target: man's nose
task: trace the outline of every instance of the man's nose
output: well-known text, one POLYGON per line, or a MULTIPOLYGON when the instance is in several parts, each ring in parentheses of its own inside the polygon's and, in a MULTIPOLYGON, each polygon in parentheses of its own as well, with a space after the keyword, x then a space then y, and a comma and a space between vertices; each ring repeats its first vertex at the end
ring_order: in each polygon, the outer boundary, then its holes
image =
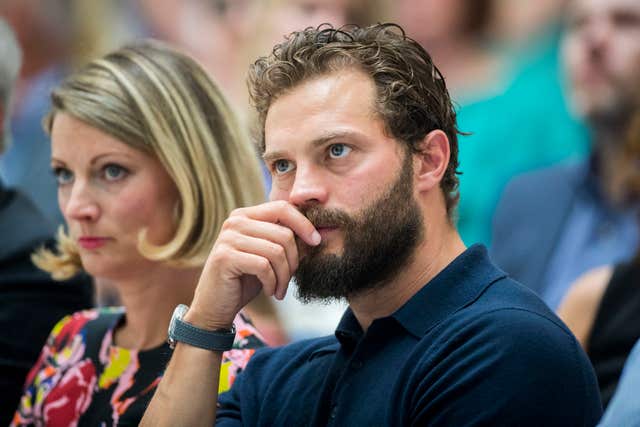
POLYGON ((100 214, 99 206, 90 188, 86 182, 80 181, 76 181, 73 185, 68 199, 62 209, 67 220, 71 220, 87 222, 92 222, 97 220, 100 214))
POLYGON ((289 202, 298 207, 316 204, 326 204, 328 193, 326 178, 319 169, 319 167, 314 165, 298 165, 291 190, 289 194, 289 202))
POLYGON ((611 24, 606 18, 594 18, 589 25, 585 32, 586 41, 590 56, 595 59, 601 59, 606 53, 607 48, 611 41, 612 29, 611 24))

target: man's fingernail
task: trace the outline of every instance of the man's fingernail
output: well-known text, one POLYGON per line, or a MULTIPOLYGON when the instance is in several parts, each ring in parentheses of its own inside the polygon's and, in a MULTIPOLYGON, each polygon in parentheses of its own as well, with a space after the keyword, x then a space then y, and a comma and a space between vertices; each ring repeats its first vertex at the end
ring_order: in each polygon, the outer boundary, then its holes
POLYGON ((311 241, 313 245, 318 245, 321 241, 321 236, 317 230, 316 230, 312 233, 311 237, 311 241))

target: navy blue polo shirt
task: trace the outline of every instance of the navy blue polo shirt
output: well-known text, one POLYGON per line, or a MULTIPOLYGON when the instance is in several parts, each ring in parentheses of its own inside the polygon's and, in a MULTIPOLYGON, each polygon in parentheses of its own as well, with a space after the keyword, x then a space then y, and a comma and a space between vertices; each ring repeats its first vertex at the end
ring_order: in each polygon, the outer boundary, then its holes
POLYGON ((244 371, 238 375, 230 391, 220 396, 217 425, 297 426, 302 425, 388 426, 407 425, 454 426, 482 425, 491 426, 595 426, 602 412, 596 379, 589 361, 572 334, 536 295, 508 277, 491 263, 484 247, 477 245, 466 250, 391 316, 375 320, 364 334, 350 308, 345 313, 334 336, 298 342, 281 348, 258 350, 244 371))

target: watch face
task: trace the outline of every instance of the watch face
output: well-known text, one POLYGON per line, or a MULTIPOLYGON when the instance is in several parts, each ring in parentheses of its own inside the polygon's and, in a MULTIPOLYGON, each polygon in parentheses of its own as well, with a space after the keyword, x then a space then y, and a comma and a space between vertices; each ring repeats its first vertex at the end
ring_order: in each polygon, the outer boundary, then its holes
POLYGON ((168 338, 167 340, 171 348, 173 349, 175 345, 174 333, 175 329, 176 322, 179 318, 181 320, 188 309, 186 305, 180 303, 175 309, 170 322, 168 329, 168 338))

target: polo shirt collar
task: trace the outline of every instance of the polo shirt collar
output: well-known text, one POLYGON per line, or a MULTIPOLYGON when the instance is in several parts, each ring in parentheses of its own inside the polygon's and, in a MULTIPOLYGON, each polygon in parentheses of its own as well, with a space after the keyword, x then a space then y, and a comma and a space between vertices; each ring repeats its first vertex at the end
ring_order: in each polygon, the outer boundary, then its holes
POLYGON ((491 263, 486 248, 482 245, 476 244, 466 250, 430 281, 397 311, 391 316, 411 334, 418 338, 423 337, 428 331, 450 315, 474 302, 484 291, 487 287, 497 280, 506 277, 505 273, 491 263))
POLYGON ((363 331, 357 319, 353 313, 350 307, 348 307, 342 317, 335 331, 335 336, 342 346, 349 347, 354 347, 362 336, 363 335, 363 331))
MULTIPOLYGON (((477 299, 488 286, 497 280, 506 277, 505 273, 491 263, 486 249, 483 245, 477 244, 469 248, 455 259, 429 282, 408 301, 390 317, 395 319, 404 329, 417 338, 421 338, 435 325, 458 310, 470 304, 477 299)), ((354 346, 362 336, 363 332, 361 327, 349 306, 343 315, 334 334, 342 346, 354 346)))

